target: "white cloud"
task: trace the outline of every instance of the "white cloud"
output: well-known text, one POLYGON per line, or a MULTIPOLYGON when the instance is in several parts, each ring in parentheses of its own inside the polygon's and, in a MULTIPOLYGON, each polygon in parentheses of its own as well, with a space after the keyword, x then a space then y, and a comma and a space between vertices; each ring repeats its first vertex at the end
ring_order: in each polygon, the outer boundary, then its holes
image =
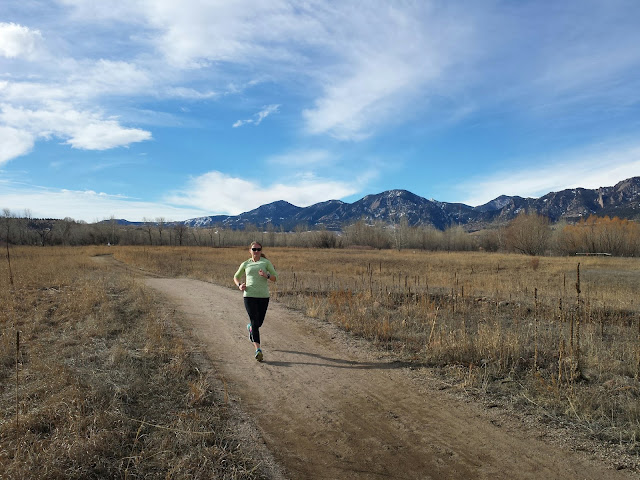
POLYGON ((67 88, 51 83, 43 83, 31 81, 23 81, 19 82, 9 81, 0 82, 0 99, 7 104, 25 106, 38 106, 49 101, 61 101, 69 98, 70 93, 67 88))
POLYGON ((337 160, 330 152, 323 150, 298 150, 279 155, 270 156, 267 160, 268 164, 290 167, 299 167, 310 168, 319 167, 326 168, 332 165, 337 160))
POLYGON ((634 76, 636 86, 638 78, 634 74, 640 66, 640 50, 636 48, 625 48, 630 45, 637 45, 640 40, 640 31, 637 27, 637 12, 632 12, 631 6, 632 2, 626 7, 621 4, 595 1, 583 4, 559 5, 553 7, 548 16, 550 36, 543 42, 544 54, 541 58, 539 75, 536 79, 546 91, 554 95, 582 95, 586 92, 590 95, 607 96, 610 88, 617 89, 623 86, 620 81, 622 77, 628 78, 627 72, 634 76), (577 19, 577 24, 572 28, 566 29, 566 17, 577 19), (556 16, 555 8, 561 14, 556 16), (589 22, 589 18, 599 20, 589 22))
POLYGON ((289 41, 295 42, 304 41, 307 34, 313 34, 315 21, 304 13, 305 7, 292 5, 282 0, 263 2, 252 0, 239 0, 235 2, 210 2, 188 1, 178 3, 171 0, 155 0, 149 2, 141 13, 152 28, 161 34, 154 39, 157 47, 171 64, 180 68, 197 68, 215 62, 228 62, 244 64, 253 62, 290 61, 298 56, 296 49, 290 48, 289 41))
POLYGON ((20 58, 33 59, 37 53, 42 40, 42 36, 40 32, 18 24, 0 22, 0 55, 9 58, 20 58))
MULTIPOLYGON (((305 95, 313 99, 312 106, 301 111, 308 133, 329 134, 340 139, 362 139, 387 122, 400 122, 403 110, 417 94, 424 95, 425 90, 438 80, 451 65, 463 61, 469 39, 471 13, 452 7, 442 8, 430 3, 406 3, 394 6, 382 1, 329 4, 317 1, 293 4, 284 0, 262 1, 212 2, 159 0, 136 2, 129 6, 124 2, 115 2, 114 10, 119 16, 100 8, 96 11, 85 0, 64 0, 75 8, 76 15, 87 21, 104 18, 144 25, 147 39, 164 57, 170 66, 187 74, 196 70, 217 71, 230 64, 236 75, 230 84, 251 84, 250 78, 258 72, 276 82, 294 80, 298 90, 304 84, 305 95)), ((263 117, 236 120, 233 127, 260 123, 263 117)))
POLYGON ((154 83, 151 72, 135 64, 125 61, 115 61, 101 59, 87 63, 79 64, 66 80, 69 86, 69 94, 75 97, 87 97, 92 98, 102 95, 133 95, 148 94, 154 83))
MULTIPOLYGON (((393 124, 409 123, 414 113, 420 122, 401 142, 430 121, 449 128, 473 115, 482 127, 500 117, 522 128, 521 118, 568 123, 600 120, 599 112, 622 111, 628 133, 637 125, 633 112, 639 98, 640 49, 630 47, 640 41, 633 1, 610 4, 596 0, 553 7, 531 1, 511 6, 448 2, 324 1, 292 2, 288 0, 219 2, 151 0, 97 2, 89 0, 56 0, 43 15, 24 16, 26 25, 0 22, 0 63, 11 66, 0 77, 0 164, 30 152, 39 139, 55 139, 79 149, 101 150, 152 139, 151 132, 133 125, 191 128, 205 115, 230 123, 224 103, 231 95, 245 106, 287 101, 287 111, 299 110, 303 132, 345 140, 362 140, 393 124), (174 115, 175 102, 154 103, 178 98, 191 113, 174 115), (216 109, 197 102, 215 98, 216 109), (570 111, 578 102, 584 108, 570 111)), ((264 185, 214 172, 197 178, 174 198, 200 208, 200 201, 214 212, 248 210, 269 201, 283 199, 300 204, 353 194, 363 179, 344 181, 319 178, 311 174, 294 177, 290 185, 264 185), (223 192, 219 203, 207 187, 223 192)), ((483 177, 477 186, 464 184, 470 202, 486 201, 497 192, 536 196, 573 183, 579 186, 617 174, 624 179, 637 165, 634 160, 616 161, 600 169, 595 162, 591 178, 576 166, 583 158, 555 158, 557 164, 519 175, 503 172, 504 183, 483 177)), ((267 159, 269 163, 309 170, 330 164, 332 176, 360 163, 332 157, 331 153, 306 147, 298 137, 299 150, 267 159)), ((233 126, 258 125, 280 107, 273 103, 254 115, 237 121, 233 126)), ((396 148, 391 134, 378 144, 387 152, 396 148)), ((16 0, 12 11, 27 12, 24 1, 16 0)), ((452 142, 460 141, 457 132, 447 133, 452 142)), ((326 138, 318 138, 314 145, 327 145, 326 138)), ((612 156, 624 156, 623 150, 612 151, 612 156)), ((524 125, 533 131, 539 125, 524 125)))
POLYGON ((167 221, 174 220, 183 220, 207 215, 209 213, 196 208, 182 208, 159 202, 141 201, 119 195, 108 194, 103 192, 71 190, 65 189, 61 190, 31 186, 30 187, 5 185, 0 193, 0 209, 8 208, 11 212, 22 212, 28 209, 35 218, 63 218, 67 217, 92 223, 113 217, 133 221, 142 221, 144 217, 151 218, 164 217, 167 221))
POLYGON ((480 177, 466 181, 456 188, 467 196, 461 202, 473 206, 481 205, 501 195, 529 197, 537 198, 551 192, 572 188, 586 188, 593 189, 606 186, 612 186, 622 180, 640 175, 640 145, 625 145, 616 147, 594 147, 577 152, 572 152, 542 161, 530 161, 537 166, 515 171, 499 171, 492 173, 491 177, 480 177))
POLYGON ((59 71, 47 80, 36 75, 26 75, 24 80, 0 81, 0 126, 5 132, 12 132, 12 136, 0 148, 0 163, 20 156, 31 150, 38 139, 58 138, 75 148, 89 150, 105 150, 151 139, 151 132, 142 129, 123 126, 118 118, 106 116, 95 107, 97 98, 102 95, 130 95, 149 91, 153 83, 148 73, 127 62, 102 60, 79 63, 65 59, 59 71))
POLYGON ((469 14, 454 8, 438 10, 434 5, 417 3, 396 8, 383 4, 372 5, 362 11, 355 5, 347 5, 341 13, 345 16, 324 20, 337 23, 337 32, 330 45, 338 62, 317 78, 322 90, 313 107, 302 111, 309 132, 313 134, 329 134, 342 140, 360 140, 367 137, 383 125, 405 121, 404 114, 413 107, 412 103, 441 93, 446 76, 453 66, 464 62, 470 53, 468 47, 472 38, 469 14))
POLYGON ((199 100, 210 99, 217 97, 219 93, 211 90, 205 91, 200 91, 196 89, 184 87, 170 87, 166 89, 166 94, 171 97, 199 100))
POLYGON ((519 2, 515 8, 505 8, 497 4, 481 10, 470 26, 478 32, 467 56, 467 61, 458 63, 447 77, 443 93, 452 98, 457 109, 466 103, 473 106, 469 113, 481 115, 512 116, 546 122, 553 121, 570 125, 575 128, 576 123, 594 122, 605 114, 630 108, 640 100, 640 77, 636 73, 640 67, 640 49, 628 47, 640 43, 640 31, 637 27, 638 4, 631 1, 611 2, 589 0, 582 2, 547 3, 543 2, 519 2))
POLYGON ((38 139, 57 138, 75 148, 90 150, 104 150, 150 139, 151 133, 142 129, 123 126, 117 117, 106 115, 99 106, 104 96, 152 95, 155 80, 147 65, 141 67, 134 63, 121 60, 91 59, 76 60, 54 50, 47 51, 47 45, 61 45, 57 30, 49 30, 46 46, 40 31, 12 23, 0 23, 0 57, 35 59, 29 64, 14 64, 0 83, 0 125, 6 138, 8 132, 13 133, 0 149, 0 162, 5 162, 31 151, 38 139))
MULTIPOLYGON (((13 94, 32 99, 31 92, 44 101, 54 99, 74 102, 104 95, 151 94, 196 99, 211 98, 219 88, 200 91, 180 84, 200 70, 215 75, 230 64, 236 74, 227 85, 252 85, 257 71, 262 81, 287 82, 293 79, 298 89, 304 84, 305 95, 313 100, 310 108, 301 109, 307 132, 314 134, 329 134, 340 139, 364 139, 382 124, 402 118, 402 108, 427 84, 439 78, 467 42, 464 25, 469 19, 450 8, 437 11, 429 4, 408 4, 390 6, 387 2, 328 4, 316 1, 302 4, 292 4, 284 0, 265 2, 246 0, 231 3, 163 0, 145 0, 137 2, 113 1, 107 7, 84 0, 60 0, 73 11, 72 21, 105 26, 110 20, 119 26, 136 27, 139 31, 127 38, 129 61, 98 59, 94 61, 77 61, 66 59, 66 76, 52 81, 12 87, 13 94), (159 51, 164 57, 163 61, 152 61, 159 51)), ((277 112, 277 106, 270 105, 253 117, 236 121, 232 126, 257 125, 270 114, 277 112)))
POLYGON ((280 105, 269 105, 264 107, 262 111, 258 112, 257 117, 254 122, 257 126, 258 125, 267 117, 271 114, 273 113, 277 113, 279 109, 280 105))
POLYGON ((135 128, 125 128, 120 125, 115 120, 98 120, 91 123, 75 127, 66 143, 70 144, 75 148, 89 150, 105 150, 151 139, 151 133, 147 131, 135 128))
POLYGON ((235 215, 278 200, 284 200, 301 207, 307 206, 330 199, 339 199, 356 193, 359 189, 357 179, 352 183, 315 177, 311 175, 295 178, 288 184, 275 183, 270 185, 262 185, 254 181, 233 177, 217 171, 212 171, 191 180, 185 188, 168 196, 166 201, 171 204, 189 206, 196 206, 213 214, 226 214, 235 215))
MULTIPOLYGON (((123 95, 139 93, 198 100, 221 95, 223 81, 232 92, 235 85, 250 85, 257 73, 275 83, 288 82, 305 95, 307 104, 300 108, 306 131, 312 134, 329 134, 341 140, 363 140, 388 123, 403 122, 420 101, 425 112, 437 110, 428 100, 434 97, 447 99, 446 107, 436 115, 445 121, 461 113, 472 114, 469 98, 483 105, 504 102, 505 108, 517 101, 528 104, 530 113, 543 104, 561 102, 560 97, 581 101, 581 87, 589 83, 592 87, 589 97, 610 95, 623 87, 618 74, 636 70, 640 59, 637 49, 618 49, 617 44, 637 44, 638 32, 630 36, 632 20, 624 21, 625 9, 596 2, 556 7, 546 16, 549 7, 527 4, 512 8, 462 6, 429 2, 303 2, 244 0, 220 2, 157 0, 115 0, 104 5, 85 0, 58 0, 72 12, 73 22, 105 26, 112 22, 128 36, 114 39, 118 49, 126 42, 128 61, 97 60, 93 66, 81 61, 62 85, 67 95, 123 95), (218 85, 200 90, 184 85, 201 72, 218 85), (524 61, 513 62, 527 48, 532 50, 524 61), (579 20, 573 28, 565 29, 567 17, 579 20), (591 15, 608 20, 602 23, 584 21, 591 15), (537 38, 543 21, 547 40, 537 38)), ((60 99, 60 89, 44 82, 31 92, 60 99)), ((260 123, 260 117, 238 120, 233 127, 260 123)), ((637 88, 626 88, 637 99, 637 88)), ((36 39, 35 31, 17 26, 28 31, 36 39)))
MULTIPOLYGON (((152 72, 146 67, 123 61, 112 61, 102 60, 77 62, 71 59, 49 58, 47 62, 56 63, 58 68, 53 69, 48 65, 40 64, 36 73, 9 76, 9 80, 0 81, 0 101, 20 105, 38 106, 53 101, 66 102, 74 105, 100 102, 101 97, 145 95, 155 95, 154 87, 160 74, 155 79, 152 72)), ((171 92, 166 88, 164 93, 171 92)))
POLYGON ((135 21, 136 17, 140 14, 141 9, 145 8, 144 1, 139 1, 133 2, 129 0, 112 0, 108 2, 96 2, 89 0, 57 0, 57 3, 70 8, 70 14, 73 20, 82 23, 89 23, 93 21, 135 21))
POLYGON ((0 165, 7 162, 12 159, 29 153, 33 148, 35 139, 30 133, 9 127, 0 126, 0 165))
POLYGON ((267 117, 273 113, 277 113, 279 109, 280 105, 275 104, 273 105, 268 105, 263 107, 263 110, 255 114, 252 118, 244 120, 239 120, 234 123, 233 126, 235 128, 248 124, 258 125, 267 117))
POLYGON ((4 124, 15 130, 22 132, 23 139, 29 135, 33 137, 46 138, 57 137, 63 139, 74 148, 89 150, 103 150, 128 145, 135 142, 145 141, 151 139, 151 132, 139 129, 122 127, 116 120, 103 118, 100 114, 83 111, 78 111, 62 103, 50 103, 49 109, 35 110, 17 108, 7 105, 0 105, 0 124, 4 124))
POLYGON ((373 61, 362 67, 349 79, 340 79, 334 84, 327 86, 323 97, 316 100, 315 107, 302 112, 310 133, 315 134, 329 133, 340 139, 362 139, 368 136, 372 127, 387 120, 387 113, 393 110, 392 102, 402 89, 411 89, 417 80, 416 72, 404 65, 393 65, 383 59, 380 63, 373 61))

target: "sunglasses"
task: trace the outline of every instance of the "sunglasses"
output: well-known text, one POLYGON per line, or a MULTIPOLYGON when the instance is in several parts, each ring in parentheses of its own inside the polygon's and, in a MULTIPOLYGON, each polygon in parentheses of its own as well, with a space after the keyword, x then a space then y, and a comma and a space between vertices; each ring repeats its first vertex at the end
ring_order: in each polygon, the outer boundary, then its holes
POLYGON ((263 248, 258 248, 252 247, 251 250, 255 252, 257 251, 261 251, 262 249, 263 248))

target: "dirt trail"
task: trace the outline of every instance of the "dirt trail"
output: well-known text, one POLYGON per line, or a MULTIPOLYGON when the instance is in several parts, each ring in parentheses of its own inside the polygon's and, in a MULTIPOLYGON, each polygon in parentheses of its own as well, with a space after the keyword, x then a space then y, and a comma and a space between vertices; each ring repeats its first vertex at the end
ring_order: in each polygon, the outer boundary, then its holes
POLYGON ((187 319, 194 338, 206 347, 210 360, 226 381, 231 393, 240 397, 244 409, 256 422, 270 451, 292 479, 466 479, 634 479, 628 472, 611 470, 591 462, 580 455, 550 446, 541 439, 526 437, 523 430, 496 425, 479 410, 425 384, 419 385, 401 364, 375 358, 369 349, 359 347, 331 326, 306 318, 272 301, 261 333, 265 355, 264 364, 256 363, 246 332, 247 321, 240 292, 195 280, 154 278, 146 281, 149 286, 163 293, 187 319))
POLYGON ((614 470, 576 453, 552 445, 515 421, 497 420, 481 408, 464 402, 437 388, 436 382, 422 375, 420 383, 414 374, 402 365, 388 360, 326 323, 305 317, 272 301, 261 334, 265 360, 262 364, 255 362, 246 330, 247 320, 241 292, 196 280, 146 277, 145 284, 161 293, 185 321, 193 340, 202 345, 218 375, 224 379, 231 395, 239 400, 241 407, 255 422, 270 453, 291 479, 479 479, 612 480, 638 478, 630 472, 614 470))

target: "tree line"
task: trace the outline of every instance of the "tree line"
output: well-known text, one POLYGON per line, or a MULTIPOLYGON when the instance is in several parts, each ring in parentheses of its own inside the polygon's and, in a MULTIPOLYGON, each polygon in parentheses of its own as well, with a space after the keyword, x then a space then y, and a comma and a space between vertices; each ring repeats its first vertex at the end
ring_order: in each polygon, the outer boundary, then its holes
POLYGON ((93 245, 133 245, 225 247, 245 246, 255 239, 268 246, 327 248, 416 249, 435 251, 496 251, 517 252, 529 255, 563 255, 604 253, 619 256, 640 256, 640 223, 624 219, 592 216, 570 224, 563 221, 552 225, 548 218, 536 213, 522 213, 508 223, 500 226, 491 226, 481 231, 469 232, 457 224, 442 231, 432 227, 411 226, 405 218, 397 224, 371 223, 361 220, 345 226, 339 233, 321 228, 311 229, 301 224, 292 231, 279 230, 270 224, 259 227, 253 225, 241 230, 228 229, 220 225, 205 227, 189 227, 182 223, 168 222, 161 217, 134 225, 121 225, 114 219, 91 224, 71 219, 34 219, 27 213, 21 216, 4 209, 0 221, 0 243, 16 245, 65 245, 70 246, 93 245))

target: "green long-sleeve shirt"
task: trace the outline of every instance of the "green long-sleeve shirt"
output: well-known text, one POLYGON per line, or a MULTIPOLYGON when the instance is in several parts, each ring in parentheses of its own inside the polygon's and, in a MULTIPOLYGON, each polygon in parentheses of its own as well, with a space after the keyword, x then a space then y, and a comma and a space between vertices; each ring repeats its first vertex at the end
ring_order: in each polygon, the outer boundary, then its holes
POLYGON ((250 258, 241 264, 234 276, 235 280, 240 280, 244 273, 246 280, 246 289, 244 292, 244 297, 269 298, 269 293, 268 280, 264 277, 260 276, 258 272, 261 268, 265 273, 267 272, 272 276, 277 276, 275 269, 271 262, 266 257, 261 257, 256 263, 250 258))

